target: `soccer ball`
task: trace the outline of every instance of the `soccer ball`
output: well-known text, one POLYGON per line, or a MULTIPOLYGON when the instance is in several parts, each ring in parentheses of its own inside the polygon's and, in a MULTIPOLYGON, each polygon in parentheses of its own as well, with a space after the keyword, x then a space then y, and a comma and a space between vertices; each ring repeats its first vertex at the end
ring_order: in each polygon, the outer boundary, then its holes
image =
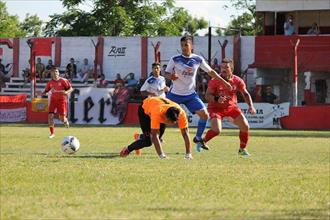
POLYGON ((73 154, 78 151, 80 147, 80 143, 78 139, 74 136, 65 136, 63 140, 61 146, 62 151, 68 154, 73 154))

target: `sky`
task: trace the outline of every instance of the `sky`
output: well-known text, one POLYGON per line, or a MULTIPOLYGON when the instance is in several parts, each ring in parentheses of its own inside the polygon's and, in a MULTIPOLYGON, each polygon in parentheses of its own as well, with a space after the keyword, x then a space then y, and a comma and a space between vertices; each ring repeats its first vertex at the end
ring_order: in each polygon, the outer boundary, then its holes
MULTIPOLYGON (((184 7, 189 13, 195 17, 201 18, 202 17, 209 22, 211 26, 215 26, 226 27, 231 19, 230 16, 241 12, 234 10, 236 9, 230 8, 225 10, 223 7, 225 5, 230 5, 228 0, 176 0, 175 6, 180 7, 184 7)), ((7 10, 11 15, 15 15, 19 16, 20 22, 24 20, 26 14, 34 15, 34 14, 38 15, 41 20, 45 21, 49 21, 49 15, 57 13, 62 13, 67 10, 62 6, 62 2, 59 0, 3 0, 6 4, 7 10)), ((81 9, 89 11, 91 8, 91 1, 86 0, 85 3, 80 6, 81 9)), ((207 32, 207 30, 204 30, 199 32, 200 36, 207 32)), ((160 2, 162 0, 157 0, 160 2)))

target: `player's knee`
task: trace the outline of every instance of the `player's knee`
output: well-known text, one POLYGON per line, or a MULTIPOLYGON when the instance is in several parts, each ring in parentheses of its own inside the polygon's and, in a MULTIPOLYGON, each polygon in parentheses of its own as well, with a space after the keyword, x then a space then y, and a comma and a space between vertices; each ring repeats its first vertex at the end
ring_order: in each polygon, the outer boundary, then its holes
POLYGON ((152 145, 152 141, 151 141, 150 137, 146 137, 144 138, 143 139, 143 143, 145 147, 150 147, 152 145))
POLYGON ((240 127, 240 130, 245 132, 249 130, 249 125, 247 123, 243 123, 240 127))
POLYGON ((203 112, 200 116, 201 119, 205 120, 205 121, 209 119, 209 114, 207 112, 203 112))

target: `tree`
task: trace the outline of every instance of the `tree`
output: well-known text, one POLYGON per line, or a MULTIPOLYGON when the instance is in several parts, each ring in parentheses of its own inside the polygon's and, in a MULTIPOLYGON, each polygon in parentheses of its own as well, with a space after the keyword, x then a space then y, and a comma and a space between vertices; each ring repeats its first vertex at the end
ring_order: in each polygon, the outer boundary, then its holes
MULTIPOLYGON (((256 5, 255 0, 230 0, 231 6, 238 10, 246 10, 240 15, 236 16, 232 16, 232 19, 227 28, 224 32, 225 32, 225 35, 232 35, 237 34, 240 29, 242 35, 254 35, 259 32, 260 27, 255 24, 257 24, 256 19, 256 5)), ((228 4, 225 8, 225 9, 229 7, 228 4)))
POLYGON ((42 33, 42 25, 43 23, 37 15, 32 15, 26 14, 26 16, 24 20, 20 25, 20 27, 24 32, 25 37, 40 37, 42 33))
POLYGON ((137 35, 148 36, 166 36, 188 34, 195 35, 198 30, 207 27, 207 22, 202 18, 200 19, 194 18, 183 8, 176 8, 174 5, 174 0, 167 0, 159 4, 155 1, 143 0, 93 0, 93 8, 91 12, 85 12, 78 9, 77 6, 86 0, 63 0, 63 5, 69 10, 61 14, 56 14, 51 16, 51 20, 47 23, 45 31, 47 36, 94 36, 98 35, 115 36, 133 36, 137 35))
POLYGON ((18 16, 14 16, 10 15, 9 14, 7 11, 6 5, 4 2, 0 1, 0 37, 5 38, 11 38, 24 36, 24 32, 21 28, 20 29, 18 16))

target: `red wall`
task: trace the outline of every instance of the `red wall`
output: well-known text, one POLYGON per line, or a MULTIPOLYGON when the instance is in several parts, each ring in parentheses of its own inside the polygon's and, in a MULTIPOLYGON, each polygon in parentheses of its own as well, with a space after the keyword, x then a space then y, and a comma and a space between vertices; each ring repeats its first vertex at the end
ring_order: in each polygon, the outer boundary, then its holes
POLYGON ((325 130, 326 129, 330 129, 330 106, 328 105, 322 105, 324 106, 319 105, 321 106, 295 107, 290 107, 289 112, 289 116, 281 118, 281 123, 283 128, 286 129, 321 129, 325 130))
POLYGON ((292 44, 299 38, 300 42, 298 46, 298 72, 310 71, 314 71, 318 72, 321 71, 330 72, 330 36, 304 36, 296 35, 294 36, 256 36, 255 41, 255 62, 252 66, 256 67, 267 68, 291 68, 293 65, 293 48, 292 44))
MULTIPOLYGON (((294 107, 290 107, 289 113, 290 115, 286 117, 281 118, 281 124, 284 129, 316 129, 314 130, 322 129, 320 130, 330 129, 330 105, 322 105, 318 106, 312 106, 294 107)), ((138 117, 137 115, 139 103, 129 103, 128 106, 127 113, 124 120, 123 124, 132 125, 138 125, 139 123, 138 117)), ((37 112, 31 112, 31 103, 27 101, 27 122, 32 123, 47 123, 48 113, 42 112, 43 113, 37 112)))

